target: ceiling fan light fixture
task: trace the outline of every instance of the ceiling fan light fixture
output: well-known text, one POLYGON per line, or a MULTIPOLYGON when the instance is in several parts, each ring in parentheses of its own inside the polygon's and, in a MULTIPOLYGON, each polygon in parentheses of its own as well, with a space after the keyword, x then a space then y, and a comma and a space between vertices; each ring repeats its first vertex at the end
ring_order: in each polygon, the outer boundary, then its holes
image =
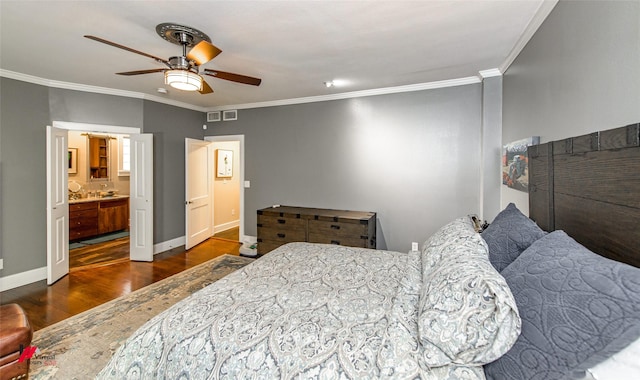
POLYGON ((177 89, 188 91, 198 91, 202 90, 202 84, 203 80, 199 75, 187 70, 166 70, 164 74, 165 76, 165 84, 169 85, 177 89))

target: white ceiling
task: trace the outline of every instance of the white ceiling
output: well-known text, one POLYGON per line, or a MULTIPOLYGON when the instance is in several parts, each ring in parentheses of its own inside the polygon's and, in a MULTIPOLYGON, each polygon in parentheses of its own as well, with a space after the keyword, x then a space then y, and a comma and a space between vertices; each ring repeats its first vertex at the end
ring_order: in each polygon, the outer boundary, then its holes
POLYGON ((85 85, 138 93, 144 97, 184 103, 204 109, 251 103, 259 103, 410 85, 477 76, 479 71, 502 68, 510 63, 528 37, 555 5, 555 1, 533 0, 489 0, 355 1, 16 1, 0 0, 0 70, 5 77, 18 73, 39 78, 55 84, 85 85), (154 60, 84 38, 85 34, 97 36, 163 58, 181 54, 181 47, 165 41, 156 34, 155 26, 164 22, 172 22, 200 29, 224 52, 202 67, 262 78, 262 85, 255 87, 204 76, 215 93, 206 95, 179 91, 169 87, 166 96, 156 91, 164 86, 162 73, 125 77, 113 73, 164 67, 154 60), (335 79, 343 80, 346 85, 327 89, 322 82, 335 79))

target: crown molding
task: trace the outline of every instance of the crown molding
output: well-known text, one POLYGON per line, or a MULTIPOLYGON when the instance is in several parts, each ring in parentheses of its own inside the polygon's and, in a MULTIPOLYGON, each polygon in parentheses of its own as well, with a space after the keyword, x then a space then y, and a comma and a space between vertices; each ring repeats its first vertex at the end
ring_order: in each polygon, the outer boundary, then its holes
MULTIPOLYGON (((137 92, 127 91, 103 87, 85 85, 51 80, 7 70, 0 69, 0 77, 4 77, 50 87, 111 95, 142 99, 166 104, 202 112, 257 108, 299 104, 371 96, 418 91, 480 83, 482 80, 480 76, 473 76, 439 81, 358 91, 316 96, 261 102, 209 107, 202 107, 137 92)), ((497 71, 501 75, 497 69, 491 69, 480 72, 492 72, 497 71)))
POLYGON ((555 7, 559 0, 543 0, 538 9, 525 28, 525 29, 509 54, 503 63, 499 67, 500 73, 505 73, 506 71, 514 61, 527 44, 544 21, 555 7))
POLYGON ((247 109, 299 104, 345 99, 388 94, 417 91, 456 86, 480 83, 480 79, 475 76, 433 82, 383 88, 357 91, 317 96, 287 99, 272 101, 261 102, 219 106, 208 108, 205 111, 221 111, 233 109, 247 109))
POLYGON ((494 69, 483 70, 479 71, 479 75, 481 79, 492 77, 502 76, 502 72, 497 68, 492 68, 494 69))
POLYGON ((51 80, 38 77, 26 74, 0 69, 0 77, 4 77, 21 81, 40 85, 48 87, 109 95, 119 96, 147 100, 197 111, 202 112, 206 112, 206 108, 186 103, 137 92, 121 90, 103 87, 80 84, 51 80))

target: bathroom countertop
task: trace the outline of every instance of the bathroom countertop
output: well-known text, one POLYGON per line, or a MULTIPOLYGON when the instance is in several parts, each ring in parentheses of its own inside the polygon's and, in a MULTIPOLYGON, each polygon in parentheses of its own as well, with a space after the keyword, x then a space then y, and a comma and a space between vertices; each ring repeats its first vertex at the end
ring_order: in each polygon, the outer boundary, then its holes
POLYGON ((98 201, 106 201, 118 199, 129 198, 129 195, 113 195, 115 196, 101 197, 83 198, 79 199, 69 200, 69 204, 73 204, 89 202, 98 201))

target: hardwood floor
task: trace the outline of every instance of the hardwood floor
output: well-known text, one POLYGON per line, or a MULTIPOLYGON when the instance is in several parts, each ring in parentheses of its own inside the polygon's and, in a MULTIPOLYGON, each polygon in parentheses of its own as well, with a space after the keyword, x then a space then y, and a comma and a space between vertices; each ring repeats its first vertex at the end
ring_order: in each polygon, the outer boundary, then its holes
POLYGON ((120 261, 90 265, 75 269, 51 286, 47 286, 45 280, 8 290, 0 293, 0 304, 17 303, 25 310, 34 329, 38 330, 143 287, 224 254, 238 255, 240 244, 236 233, 229 232, 212 238, 186 251, 183 246, 155 255, 153 262, 144 262, 120 261))
POLYGON ((71 271, 84 268, 89 265, 93 265, 102 263, 122 261, 128 261, 129 257, 129 245, 130 241, 129 237, 123 237, 101 243, 89 245, 69 250, 69 265, 71 271))

